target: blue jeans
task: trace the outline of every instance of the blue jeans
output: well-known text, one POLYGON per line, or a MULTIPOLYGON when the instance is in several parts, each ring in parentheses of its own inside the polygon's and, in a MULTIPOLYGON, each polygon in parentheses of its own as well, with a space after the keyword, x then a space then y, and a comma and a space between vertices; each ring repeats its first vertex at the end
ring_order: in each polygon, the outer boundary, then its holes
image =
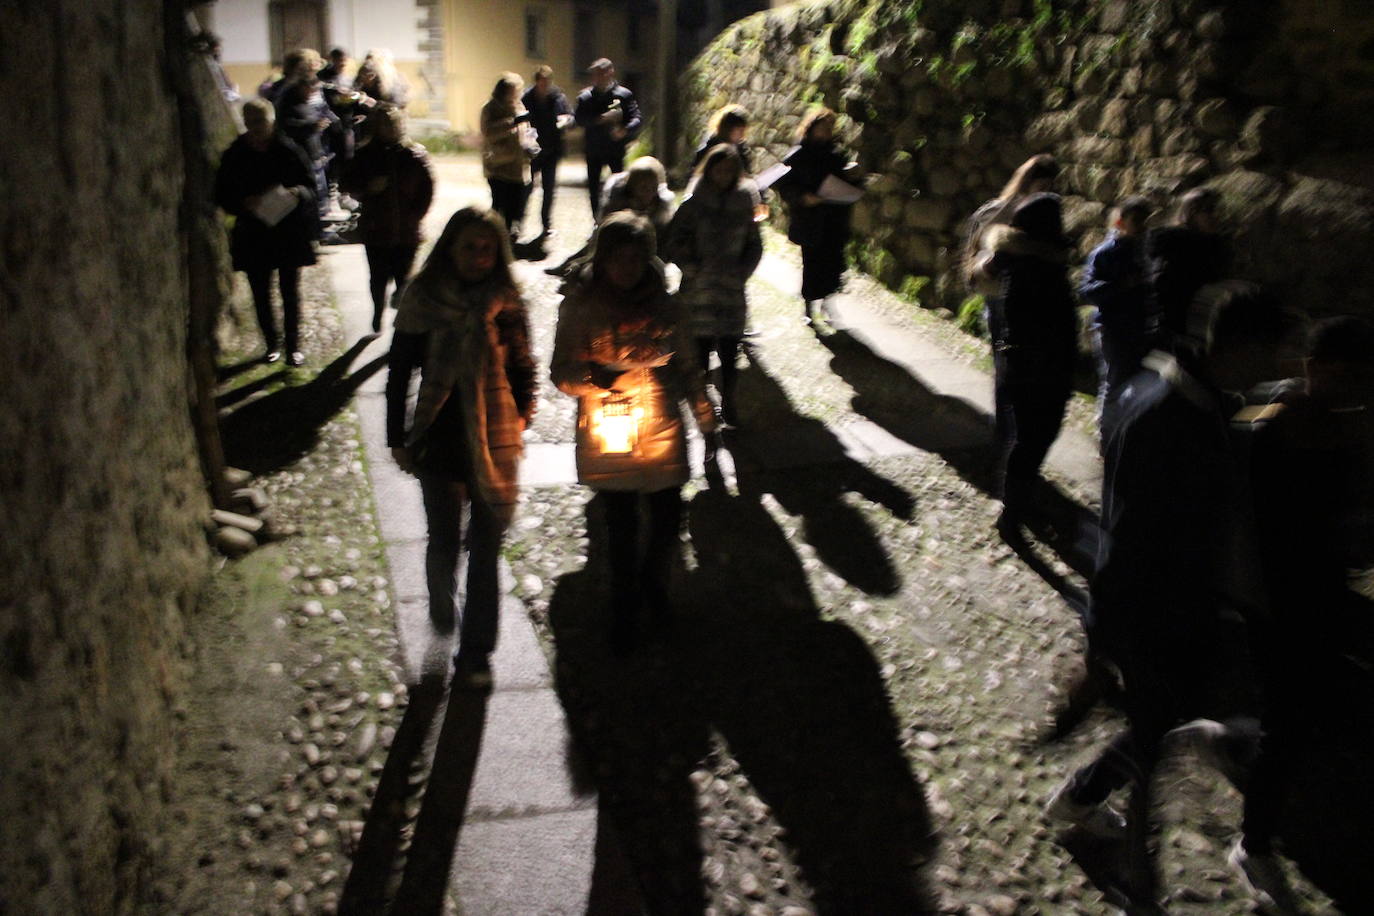
POLYGON ((480 496, 471 495, 472 487, 464 482, 424 473, 419 476, 429 534, 426 556, 426 570, 431 620, 439 631, 448 631, 459 620, 459 649, 465 653, 489 654, 496 646, 500 605, 498 563, 501 532, 494 515, 480 496), (470 505, 470 520, 466 542, 467 551, 466 590, 460 614, 457 605, 457 574, 459 555, 463 547, 462 526, 464 504, 470 505))

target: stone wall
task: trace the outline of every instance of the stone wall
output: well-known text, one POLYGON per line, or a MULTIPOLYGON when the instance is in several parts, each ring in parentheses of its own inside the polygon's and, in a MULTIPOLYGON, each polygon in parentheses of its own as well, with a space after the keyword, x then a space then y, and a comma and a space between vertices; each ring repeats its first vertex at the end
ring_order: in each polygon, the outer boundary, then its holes
POLYGON ((172 711, 179 683, 182 622, 206 567, 201 519, 208 511, 188 418, 186 270, 179 216, 184 166, 165 43, 165 21, 180 25, 182 4, 147 0, 78 5, 23 0, 0 5, 0 34, 6 35, 7 61, 0 83, 12 117, 0 143, 0 442, 0 743, 3 750, 0 808, 5 840, 0 846, 0 911, 15 913, 146 913, 145 878, 158 847, 159 821, 173 750, 172 711))
POLYGON ((965 294, 952 269, 965 217, 1000 188, 1016 165, 1033 152, 1052 151, 1062 160, 1067 223, 1083 254, 1102 237, 1109 204, 1130 193, 1147 193, 1165 207, 1176 193, 1204 183, 1219 187, 1238 242, 1238 273, 1277 285, 1295 303, 1317 314, 1352 310, 1374 315, 1374 263, 1364 255, 1374 241, 1374 156, 1368 107, 1374 88, 1374 23, 1359 0, 987 0, 832 1, 789 4, 744 20, 725 32, 693 63, 683 81, 686 144, 696 142, 709 112, 729 101, 751 109, 761 169, 783 154, 805 109, 821 102, 842 113, 842 136, 875 177, 855 216, 857 263, 880 279, 926 304, 956 308, 965 294))

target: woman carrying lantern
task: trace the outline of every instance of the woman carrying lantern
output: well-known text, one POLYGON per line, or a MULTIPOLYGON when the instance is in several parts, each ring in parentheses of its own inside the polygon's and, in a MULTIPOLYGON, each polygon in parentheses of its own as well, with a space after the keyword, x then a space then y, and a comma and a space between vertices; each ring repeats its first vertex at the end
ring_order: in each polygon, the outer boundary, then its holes
POLYGON ((687 402, 713 453, 716 422, 684 315, 668 295, 651 225, 646 218, 625 211, 607 216, 594 238, 591 269, 569 292, 561 306, 550 377, 562 391, 578 398, 576 459, 579 481, 598 491, 605 509, 612 577, 612 650, 623 656, 636 642, 640 610, 647 606, 661 626, 669 622, 668 579, 680 536, 682 513, 681 486, 690 477, 682 403, 687 402), (647 548, 640 554, 641 494, 647 510, 647 548))
POLYGON ((466 594, 462 610, 456 676, 470 687, 490 686, 489 656, 495 647, 499 611, 498 560, 501 537, 514 512, 523 432, 536 409, 535 366, 530 352, 527 313, 510 271, 511 256, 502 218, 488 209, 469 207, 454 213, 424 265, 398 299, 387 387, 387 441, 400 468, 419 477, 429 533, 426 562, 431 622, 440 634, 454 629, 456 579, 464 504, 470 505, 466 594), (415 370, 421 373, 418 396, 407 423, 407 393, 415 370))

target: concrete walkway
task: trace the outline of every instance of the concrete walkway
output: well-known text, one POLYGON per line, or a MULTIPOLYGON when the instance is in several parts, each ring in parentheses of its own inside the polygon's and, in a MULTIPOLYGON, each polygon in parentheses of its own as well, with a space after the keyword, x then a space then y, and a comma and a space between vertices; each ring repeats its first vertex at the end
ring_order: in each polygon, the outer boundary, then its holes
MULTIPOLYGON (((493 660, 496 688, 485 708, 485 728, 476 728, 481 743, 448 888, 461 911, 481 914, 584 913, 595 893, 598 912, 636 912, 635 892, 609 824, 599 824, 596 798, 578 795, 570 775, 567 727, 539 641, 503 563, 504 593, 499 644, 493 660)), ((425 524, 418 483, 395 467, 385 443, 385 373, 377 373, 360 388, 356 401, 398 606, 397 623, 408 682, 445 670, 453 649, 452 641, 436 638, 428 622, 424 572, 425 524)), ((894 325, 858 295, 839 299, 841 323, 877 355, 904 367, 935 395, 961 400, 985 414, 992 411, 992 386, 988 375, 954 358, 912 328, 894 325)), ((370 331, 371 310, 366 263, 361 245, 327 248, 325 256, 348 340, 358 340, 370 331)), ((429 238, 436 237, 450 214, 462 205, 487 202, 487 193, 471 164, 461 161, 440 168, 440 190, 426 225, 429 238)), ((833 430, 850 458, 860 462, 915 453, 919 450, 869 420, 859 418, 833 430)), ((576 482, 571 443, 533 444, 527 451, 521 475, 524 487, 562 486, 576 482)), ((1050 453, 1049 464, 1058 474, 1091 486, 1101 480, 1096 444, 1081 433, 1066 429, 1050 453)), ((794 266, 782 257, 769 254, 759 268, 758 279, 791 296, 800 283, 794 266)), ((389 346, 389 328, 356 357, 358 366, 384 354, 389 346)), ((563 188, 559 206, 586 205, 581 188, 563 188)), ((809 463, 800 453, 782 462, 809 463)), ((536 266, 520 264, 517 271, 536 271, 536 266)))
MULTIPOLYGON (((503 561, 503 594, 498 648, 493 657, 495 688, 485 706, 485 725, 476 724, 481 745, 453 860, 449 891, 461 912, 517 916, 587 912, 595 872, 603 885, 607 874, 616 887, 597 889, 598 900, 614 900, 617 912, 636 912, 635 894, 606 825, 599 826, 596 798, 578 795, 569 772, 567 728, 547 663, 522 603, 511 594, 513 582, 503 561)), ((453 638, 437 638, 428 622, 424 561, 426 526, 418 482, 397 468, 385 443, 385 373, 377 373, 358 390, 356 403, 397 603, 397 624, 407 681, 416 684, 424 675, 444 672, 454 649, 453 638)), ((361 245, 326 248, 326 259, 348 341, 369 334, 372 311, 365 257, 361 245)), ((474 200, 465 186, 443 186, 432 212, 431 238, 454 210, 474 200)), ((358 366, 386 353, 389 346, 389 330, 356 357, 358 366)), ((559 468, 559 457, 531 462, 534 467, 559 468)), ((435 720, 446 718, 441 707, 435 720)))

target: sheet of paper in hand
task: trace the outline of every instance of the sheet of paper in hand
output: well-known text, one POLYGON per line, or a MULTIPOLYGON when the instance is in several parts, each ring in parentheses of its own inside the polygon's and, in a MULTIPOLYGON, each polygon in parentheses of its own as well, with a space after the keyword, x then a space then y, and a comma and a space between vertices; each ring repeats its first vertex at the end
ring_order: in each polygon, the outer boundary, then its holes
POLYGON ((825 203, 844 204, 852 204, 858 201, 863 195, 863 189, 832 175, 827 175, 819 187, 816 193, 825 203))
POLYGON ((790 167, 782 163, 778 163, 760 172, 754 179, 755 183, 761 191, 768 188, 786 174, 791 171, 790 167))
POLYGON ((250 212, 269 227, 276 225, 298 206, 299 199, 295 193, 281 186, 277 185, 260 195, 257 203, 250 212))

